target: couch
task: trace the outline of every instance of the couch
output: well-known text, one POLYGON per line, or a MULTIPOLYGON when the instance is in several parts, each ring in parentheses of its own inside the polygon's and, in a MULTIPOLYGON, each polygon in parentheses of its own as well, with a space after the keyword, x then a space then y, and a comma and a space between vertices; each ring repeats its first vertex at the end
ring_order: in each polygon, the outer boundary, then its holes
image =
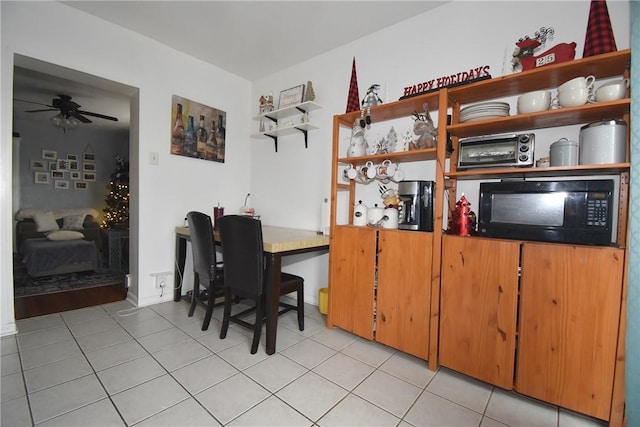
POLYGON ((85 271, 99 271, 100 263, 101 232, 99 224, 96 220, 98 213, 95 209, 72 209, 53 211, 48 211, 33 209, 19 210, 15 217, 17 221, 15 237, 18 250, 30 276, 37 277, 85 271))

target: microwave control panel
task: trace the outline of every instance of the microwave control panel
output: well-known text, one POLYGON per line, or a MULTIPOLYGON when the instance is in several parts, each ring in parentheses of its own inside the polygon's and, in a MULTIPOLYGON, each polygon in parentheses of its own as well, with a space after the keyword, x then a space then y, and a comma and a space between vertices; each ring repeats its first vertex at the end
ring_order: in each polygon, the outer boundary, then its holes
POLYGON ((607 227, 609 207, 608 195, 604 193, 592 193, 587 200, 586 213, 586 225, 589 227, 607 227))

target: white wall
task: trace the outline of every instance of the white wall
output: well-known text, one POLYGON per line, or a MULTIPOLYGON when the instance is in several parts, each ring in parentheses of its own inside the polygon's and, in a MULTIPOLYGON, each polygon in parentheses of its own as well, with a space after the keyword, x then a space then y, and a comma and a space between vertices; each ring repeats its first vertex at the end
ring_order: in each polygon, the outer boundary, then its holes
MULTIPOLYGON (((23 3, 1 2, 2 27, 1 100, 2 145, 0 233, 0 276, 2 303, 2 333, 13 328, 11 261, 10 169, 12 53, 26 55, 139 88, 139 99, 135 98, 132 119, 139 115, 139 124, 133 123, 131 143, 132 181, 137 181, 138 190, 132 189, 132 228, 140 240, 132 242, 133 255, 139 254, 133 278, 139 281, 138 301, 142 305, 158 302, 159 296, 152 283, 151 273, 173 270, 173 226, 181 224, 186 210, 195 209, 209 212, 218 201, 231 213, 242 204, 246 193, 251 192, 251 203, 266 224, 312 229, 319 228, 321 200, 330 192, 332 116, 345 112, 352 58, 356 57, 360 96, 371 83, 381 83, 383 100, 395 100, 402 95, 404 86, 483 65, 490 65, 493 77, 503 75, 503 64, 508 61, 517 39, 546 25, 555 28, 555 39, 547 44, 576 41, 577 57, 581 57, 590 2, 585 0, 564 2, 453 2, 275 74, 250 83, 140 36, 56 3, 23 3), (171 94, 177 94, 228 112, 227 135, 227 162, 223 165, 168 155, 171 94), (301 134, 280 138, 278 154, 271 140, 250 139, 249 134, 257 131, 259 123, 250 119, 256 115, 259 95, 271 92, 277 97, 279 91, 308 81, 313 81, 317 102, 324 108, 312 114, 312 121, 322 128, 309 133, 309 148, 305 150, 301 134), (150 150, 160 152, 160 166, 150 166, 148 160, 150 150), (77 47, 61 51, 60 45, 77 47), (75 37, 81 33, 82 43, 75 37)), ((327 256, 300 255, 283 261, 285 269, 303 275, 306 280, 306 301, 314 301, 319 287, 327 284, 327 256)), ((629 2, 608 1, 618 49, 629 48, 629 2)), ((387 127, 373 131, 386 133, 387 127)), ((399 125, 409 127, 410 120, 399 125)))
MULTIPOLYGON (((56 2, 4 2, 0 4, 2 50, 0 74, 1 171, 0 186, 0 262, 1 334, 11 333, 14 329, 11 229, 11 154, 13 55, 19 54, 125 84, 139 89, 132 101, 131 153, 132 235, 139 239, 132 241, 132 272, 134 284, 131 290, 140 305, 160 302, 160 291, 155 289, 152 273, 174 270, 174 227, 181 224, 188 209, 209 212, 219 200, 223 205, 239 207, 250 187, 249 156, 250 82, 131 32, 56 2), (227 139, 226 162, 222 164, 169 155, 171 98, 175 94, 227 111, 227 139), (159 166, 149 165, 149 152, 159 152, 159 166)), ((171 293, 165 293, 165 300, 171 299, 171 293)))

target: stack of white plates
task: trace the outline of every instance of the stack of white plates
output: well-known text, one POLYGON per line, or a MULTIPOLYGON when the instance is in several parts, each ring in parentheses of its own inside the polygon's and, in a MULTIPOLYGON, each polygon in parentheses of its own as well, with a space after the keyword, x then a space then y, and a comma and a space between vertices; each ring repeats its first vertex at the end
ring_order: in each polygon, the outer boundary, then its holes
POLYGON ((477 120, 483 120, 509 116, 510 105, 508 103, 500 102, 486 102, 468 106, 461 109, 460 112, 460 122, 465 122, 477 120))

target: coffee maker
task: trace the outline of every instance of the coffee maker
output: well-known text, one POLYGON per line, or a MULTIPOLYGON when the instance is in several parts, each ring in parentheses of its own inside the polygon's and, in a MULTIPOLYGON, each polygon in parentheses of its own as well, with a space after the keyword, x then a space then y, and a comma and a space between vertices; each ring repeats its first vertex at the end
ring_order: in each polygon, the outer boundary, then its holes
POLYGON ((400 199, 401 207, 399 214, 398 228, 408 230, 433 231, 433 200, 435 185, 435 181, 400 181, 398 187, 398 194, 400 199))

